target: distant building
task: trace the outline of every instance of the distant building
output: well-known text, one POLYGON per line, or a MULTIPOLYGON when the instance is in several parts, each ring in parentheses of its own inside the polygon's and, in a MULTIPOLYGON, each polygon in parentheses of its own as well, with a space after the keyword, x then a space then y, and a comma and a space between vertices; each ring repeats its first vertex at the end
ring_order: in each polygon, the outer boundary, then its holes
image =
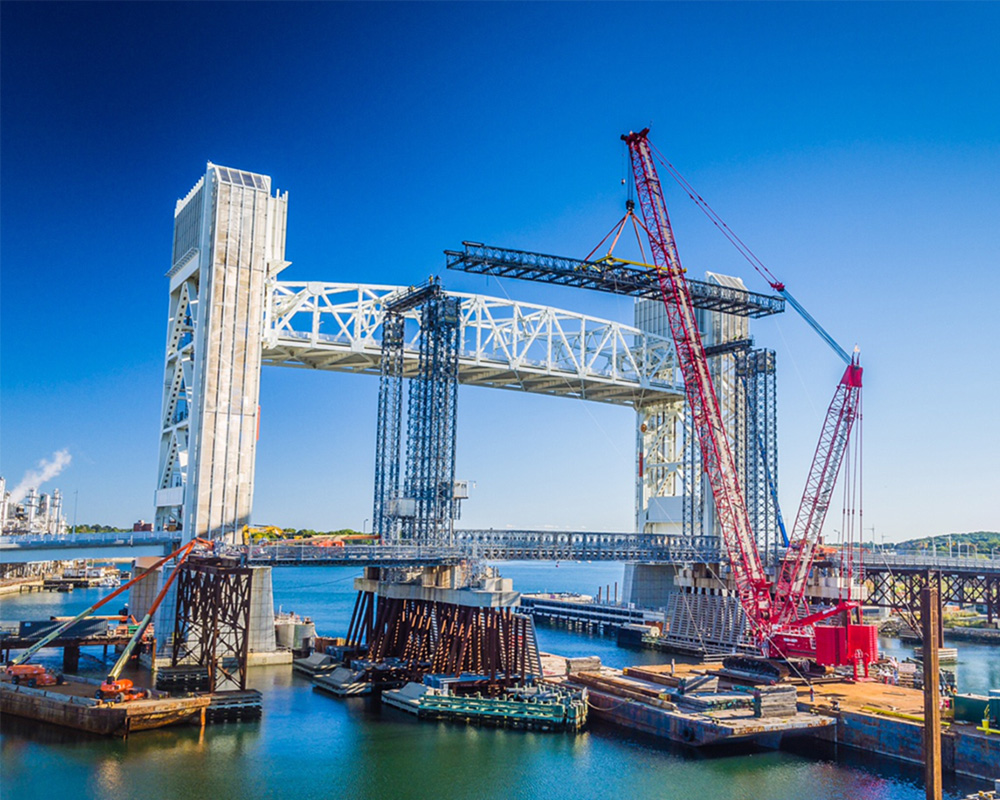
POLYGON ((22 500, 16 501, 7 490, 5 478, 0 477, 0 531, 4 534, 61 534, 66 532, 67 526, 62 513, 62 494, 58 488, 51 493, 39 493, 37 487, 30 488, 22 500))

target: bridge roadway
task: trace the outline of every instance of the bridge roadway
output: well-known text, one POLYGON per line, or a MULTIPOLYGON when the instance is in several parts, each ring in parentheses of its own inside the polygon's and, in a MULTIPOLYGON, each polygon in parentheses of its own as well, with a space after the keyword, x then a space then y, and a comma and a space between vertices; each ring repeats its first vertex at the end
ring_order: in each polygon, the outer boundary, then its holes
MULTIPOLYGON (((310 565, 335 565, 384 566, 452 564, 471 557, 489 560, 580 560, 619 561, 634 560, 657 561, 683 561, 698 557, 698 551, 667 536, 629 533, 484 530, 458 530, 454 546, 356 545, 325 547, 308 545, 228 546, 226 551, 246 556, 251 564, 279 566, 310 565)), ((0 563, 24 563, 53 560, 93 559, 126 560, 144 556, 163 556, 180 545, 179 534, 160 532, 46 536, 18 535, 0 537, 0 563)))
MULTIPOLYGON (((453 546, 369 545, 326 547, 311 545, 226 546, 227 553, 247 558, 249 564, 264 566, 379 566, 388 567, 456 564, 470 558, 493 561, 522 560, 629 561, 680 563, 713 561, 711 539, 693 541, 667 535, 627 533, 508 530, 457 530, 453 546)), ((985 604, 990 622, 1000 614, 1000 557, 940 557, 925 554, 895 555, 868 552, 863 570, 869 594, 867 602, 888 607, 916 608, 920 589, 930 581, 937 585, 944 603, 985 604)), ((0 536, 0 565, 86 558, 128 560, 144 556, 163 556, 180 546, 176 533, 155 532, 38 536, 0 536)))
MULTIPOLYGON (((632 532, 584 532, 493 529, 455 530, 455 545, 446 547, 395 545, 352 545, 344 547, 322 547, 306 545, 274 545, 250 548, 249 561, 255 564, 290 565, 300 564, 385 565, 452 563, 470 557, 488 560, 554 560, 687 562, 712 559, 713 539, 692 540, 663 534, 640 534, 632 532)), ((129 560, 137 557, 165 555, 180 545, 180 533, 165 532, 0 536, 0 564, 88 558, 129 560)), ((931 555, 892 555, 877 553, 866 553, 865 576, 897 575, 921 575, 928 571, 1000 580, 1000 557, 939 557, 931 555)), ((232 552, 243 554, 248 548, 232 546, 232 552)))

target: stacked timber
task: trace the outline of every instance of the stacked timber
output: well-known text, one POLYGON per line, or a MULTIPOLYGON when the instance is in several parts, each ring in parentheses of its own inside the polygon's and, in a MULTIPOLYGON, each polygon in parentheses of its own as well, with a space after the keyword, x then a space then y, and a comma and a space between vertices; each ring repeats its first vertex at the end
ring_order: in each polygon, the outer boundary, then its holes
POLYGON ((601 662, 598 656, 566 658, 566 670, 567 674, 581 672, 598 672, 601 668, 601 662))
POLYGON ((762 686, 754 690, 753 695, 754 716, 758 718, 795 716, 797 712, 797 692, 795 687, 790 685, 777 685, 775 686, 762 686))
POLYGON ((701 673, 689 674, 682 677, 637 667, 628 667, 623 670, 623 675, 677 689, 679 694, 685 694, 693 692, 718 692, 718 676, 701 673))

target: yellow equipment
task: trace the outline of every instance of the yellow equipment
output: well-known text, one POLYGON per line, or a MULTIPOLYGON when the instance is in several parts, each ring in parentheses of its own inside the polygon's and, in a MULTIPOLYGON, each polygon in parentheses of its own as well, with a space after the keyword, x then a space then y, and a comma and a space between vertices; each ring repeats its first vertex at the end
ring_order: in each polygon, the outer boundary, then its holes
POLYGON ((243 545, 258 544, 262 539, 283 538, 285 534, 283 529, 276 526, 264 526, 252 527, 246 524, 242 530, 243 545))

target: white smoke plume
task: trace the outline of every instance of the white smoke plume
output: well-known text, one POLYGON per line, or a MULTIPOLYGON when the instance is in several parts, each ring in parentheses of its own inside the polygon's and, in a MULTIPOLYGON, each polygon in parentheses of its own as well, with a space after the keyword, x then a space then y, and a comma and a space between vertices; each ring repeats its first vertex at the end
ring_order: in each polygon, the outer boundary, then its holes
POLYGON ((67 448, 54 453, 51 460, 42 459, 38 463, 37 467, 26 472, 18 485, 11 490, 11 503, 18 503, 23 499, 31 488, 37 488, 58 475, 70 464, 72 458, 67 448))

